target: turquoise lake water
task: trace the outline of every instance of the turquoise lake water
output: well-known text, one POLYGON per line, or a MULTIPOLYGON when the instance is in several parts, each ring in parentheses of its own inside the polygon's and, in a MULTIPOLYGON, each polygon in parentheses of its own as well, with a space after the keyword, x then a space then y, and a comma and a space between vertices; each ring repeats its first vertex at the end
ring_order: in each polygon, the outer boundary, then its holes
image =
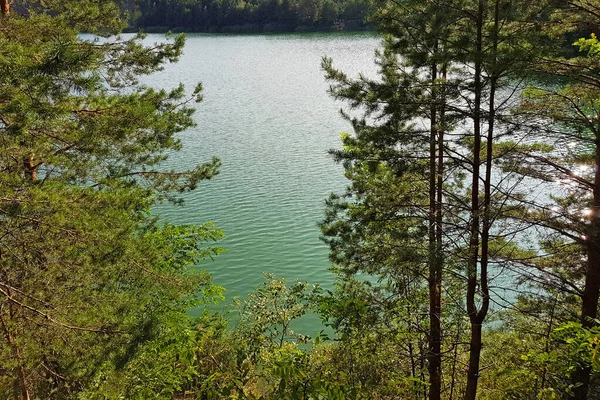
MULTIPOLYGON (((188 35, 184 54, 179 62, 152 76, 146 83, 156 87, 171 88, 181 82, 191 89, 199 80, 203 83, 205 100, 197 106, 195 117, 198 126, 180 135, 184 149, 170 158, 168 166, 180 169, 209 160, 213 156, 219 157, 223 164, 221 173, 214 180, 202 183, 196 191, 185 195, 185 205, 181 207, 166 205, 158 207, 155 212, 172 223, 201 223, 212 220, 227 236, 220 244, 227 249, 227 253, 217 257, 214 262, 205 262, 200 266, 211 272, 216 283, 225 287, 226 298, 244 297, 263 282, 263 271, 292 280, 299 279, 331 288, 334 276, 329 272, 328 248, 319 238, 318 221, 323 218, 325 200, 331 192, 341 192, 346 184, 342 167, 334 163, 327 150, 340 147, 339 133, 351 131, 351 126, 338 112, 344 105, 327 95, 328 84, 320 67, 322 56, 332 57, 337 67, 352 76, 375 74, 374 51, 381 41, 374 33, 343 34, 263 35, 234 36, 224 35, 188 35)), ((150 34, 148 41, 159 41, 163 36, 150 34)))

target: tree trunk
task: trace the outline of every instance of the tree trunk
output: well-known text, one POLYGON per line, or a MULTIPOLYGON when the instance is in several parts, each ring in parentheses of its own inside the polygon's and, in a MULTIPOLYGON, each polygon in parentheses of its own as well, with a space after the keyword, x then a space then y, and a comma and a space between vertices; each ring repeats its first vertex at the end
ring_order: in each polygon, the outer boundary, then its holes
POLYGON ((469 363, 465 400, 475 400, 479 375, 479 365, 481 349, 481 323, 478 313, 476 302, 479 251, 480 245, 480 203, 479 188, 481 156, 481 110, 483 85, 482 84, 482 70, 483 10, 484 6, 483 0, 479 0, 477 16, 475 21, 477 30, 476 41, 476 56, 474 68, 474 89, 473 120, 474 136, 472 168, 471 205, 471 226, 469 250, 469 258, 467 262, 467 311, 471 327, 471 333, 469 363))
POLYGON ((431 68, 431 99, 430 122, 431 126, 430 137, 429 166, 429 272, 428 280, 429 294, 429 315, 428 362, 429 384, 429 400, 441 400, 441 394, 441 298, 440 294, 441 282, 441 270, 439 248, 437 241, 437 182, 436 175, 438 168, 437 164, 436 151, 438 137, 437 116, 437 82, 438 68, 434 63, 431 68))
POLYGON ((0 10, 3 15, 8 15, 10 12, 10 4, 9 0, 0 0, 0 10))
MULTIPOLYGON (((600 293, 600 171, 596 169, 594 180, 592 211, 590 225, 590 229, 587 233, 587 262, 585 276, 585 285, 582 300, 581 323, 583 327, 589 328, 595 325, 594 319, 597 317, 597 312, 600 293)), ((587 398, 591 370, 589 366, 580 366, 575 371, 572 379, 574 383, 581 384, 574 388, 572 399, 583 400, 587 398)), ((595 153, 596 163, 600 163, 600 138, 596 138, 596 148, 595 153)))
POLYGON ((22 364, 23 361, 20 353, 20 349, 14 341, 14 339, 10 333, 3 319, 0 316, 0 322, 6 338, 7 342, 12 349, 15 359, 20 365, 16 368, 16 372, 18 380, 18 384, 20 393, 21 400, 30 400, 29 392, 27 386, 25 370, 22 364))
MULTIPOLYGON (((496 112, 495 107, 495 97, 499 75, 497 61, 497 54, 499 27, 499 0, 495 0, 494 23, 491 38, 491 57, 488 64, 489 88, 489 96, 485 161, 485 173, 483 181, 484 194, 482 212, 481 239, 480 243, 481 253, 479 262, 480 274, 479 280, 480 284, 481 302, 479 310, 476 309, 475 296, 477 281, 477 259, 479 248, 476 246, 471 248, 471 262, 475 272, 469 277, 468 290, 468 310, 471 323, 471 334, 468 379, 465 400, 475 400, 477 391, 482 343, 482 325, 488 313, 490 301, 488 281, 490 232, 492 223, 492 212, 491 207, 492 189, 493 144, 496 112)), ((481 147, 481 99, 483 88, 482 80, 483 66, 483 12, 483 0, 480 0, 478 5, 477 38, 477 58, 475 64, 475 113, 474 117, 475 133, 472 206, 474 211, 479 213, 479 186, 475 184, 475 180, 479 181, 479 166, 482 161, 479 154, 481 147)), ((472 226, 480 226, 474 222, 472 226)), ((476 234, 474 228, 471 234, 476 234)))
POLYGON ((471 334, 469 358, 469 363, 468 376, 465 400, 474 400, 476 396, 479 374, 480 357, 482 346, 482 326, 480 323, 471 321, 471 334))

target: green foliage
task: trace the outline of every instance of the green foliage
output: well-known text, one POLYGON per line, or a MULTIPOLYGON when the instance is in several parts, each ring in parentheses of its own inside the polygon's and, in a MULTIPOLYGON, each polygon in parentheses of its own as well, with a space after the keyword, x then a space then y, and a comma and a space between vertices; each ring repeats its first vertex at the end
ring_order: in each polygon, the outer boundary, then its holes
MULTIPOLYGON (((352 78, 334 68, 331 59, 322 63, 333 97, 345 101, 351 109, 344 114, 353 125, 354 134, 342 136, 343 149, 332 152, 336 160, 343 163, 350 184, 345 194, 331 196, 322 228, 339 281, 337 290, 322 303, 323 316, 335 327, 346 352, 353 355, 352 365, 372 365, 372 382, 353 375, 370 396, 436 397, 463 398, 466 382, 474 399, 480 370, 500 371, 486 349, 488 335, 509 344, 521 335, 511 327, 500 333, 486 332, 481 340, 476 332, 496 304, 514 303, 514 293, 505 298, 498 286, 512 293, 539 285, 546 290, 559 290, 568 305, 576 304, 582 268, 581 240, 590 237, 591 229, 585 228, 587 217, 582 216, 582 199, 594 170, 588 167, 582 175, 564 163, 563 153, 573 157, 573 164, 597 164, 593 156, 597 109, 594 91, 581 91, 570 85, 549 99, 548 89, 523 91, 523 107, 515 111, 523 85, 520 80, 538 73, 535 61, 549 45, 538 26, 552 13, 555 3, 529 2, 377 1, 374 15, 381 31, 388 35, 376 57, 380 75, 375 79, 352 78), (562 208, 558 214, 549 206, 538 207, 527 184, 530 177, 552 184, 558 175, 582 176, 569 197, 548 196, 562 208), (441 321, 444 389, 435 394, 430 366, 435 360, 433 321, 441 321), (574 137, 582 139, 574 150, 556 132, 566 126, 574 137), (377 369, 377 359, 394 366, 395 377, 377 369), (561 241, 553 234, 538 242, 547 229, 554 229, 570 239, 561 241), (373 343, 384 343, 403 356, 390 355, 373 343), (435 311, 435 288, 440 288, 442 311, 435 311), (542 130, 548 139, 538 144, 530 138, 542 130), (389 393, 383 389, 388 381, 396 383, 389 393), (468 380, 459 366, 469 364, 468 380), (417 382, 409 393, 407 381, 417 382), (369 348, 372 359, 360 350, 369 348), (471 334, 470 346, 462 345, 471 334), (594 128, 581 129, 585 122, 594 128)), ((571 384, 564 379, 550 379, 548 371, 540 387, 525 386, 524 379, 537 378, 544 374, 515 367, 505 375, 494 375, 501 384, 485 386, 478 395, 484 398, 549 398, 568 395, 571 384)), ((532 369, 552 370, 555 377, 563 371, 543 357, 530 360, 532 369)), ((512 352, 505 358, 506 366, 521 362, 521 352, 512 352)), ((578 45, 592 55, 593 38, 578 45)), ((580 71, 591 64, 579 63, 580 71)))
POLYGON ((157 396, 169 399, 193 374, 185 344, 191 341, 187 309, 219 299, 222 288, 213 285, 208 274, 195 265, 223 251, 212 244, 223 235, 210 224, 198 226, 173 226, 150 216, 150 207, 163 199, 179 200, 171 193, 194 189, 200 181, 218 174, 219 161, 215 159, 185 171, 164 171, 160 164, 181 146, 175 135, 193 125, 191 104, 200 99, 200 86, 188 95, 182 86, 169 90, 155 90, 138 84, 139 76, 160 70, 165 62, 177 60, 185 40, 181 37, 150 47, 142 44, 143 37, 92 39, 78 36, 80 31, 110 34, 123 27, 118 8, 113 2, 44 1, 13 4, 13 12, 0 18, 0 332, 0 397, 57 399, 88 398, 145 398, 157 396))
POLYGON ((240 310, 240 320, 236 329, 241 341, 248 345, 247 352, 251 360, 255 361, 261 351, 280 348, 288 341, 292 339, 302 344, 309 343, 310 337, 294 332, 291 328, 292 322, 305 315, 310 309, 316 295, 319 291, 319 287, 315 286, 311 289, 307 283, 296 281, 293 285, 288 286, 285 279, 276 279, 272 274, 265 274, 265 283, 254 292, 249 294, 247 301, 239 304, 240 310))
POLYGON ((138 0, 134 2, 136 9, 132 23, 133 27, 149 31, 156 29, 164 31, 168 30, 194 32, 226 32, 243 33, 333 30, 348 30, 365 29, 370 4, 365 0, 343 0, 339 1, 325 0, 203 0, 162 0, 158 1, 138 0))
POLYGON ((508 311, 502 316, 503 328, 491 331, 484 356, 493 367, 486 370, 482 376, 483 399, 567 399, 579 385, 572 382, 572 377, 575 370, 583 365, 591 366, 594 371, 598 371, 598 327, 584 328, 580 323, 572 321, 564 323, 570 317, 564 314, 568 306, 561 302, 538 298, 525 299, 521 298, 518 303, 519 311, 508 311), (536 315, 528 315, 522 312, 531 312, 536 315))
MULTIPOLYGON (((475 282, 473 301, 479 308, 488 295, 481 289, 489 281, 477 274, 484 253, 469 243, 474 219, 487 216, 494 226, 486 240, 486 260, 494 263, 503 286, 543 290, 508 301, 516 310, 500 313, 493 328, 484 332, 479 373, 481 399, 559 399, 571 397, 583 386, 573 380, 589 369, 600 373, 600 329, 596 320, 577 321, 586 280, 595 275, 589 263, 598 239, 595 191, 600 105, 597 88, 599 46, 595 33, 575 41, 580 56, 532 67, 531 58, 546 48, 539 34, 562 36, 571 26, 558 29, 554 21, 592 23, 579 1, 553 13, 553 4, 518 1, 477 2, 486 6, 479 21, 477 4, 458 1, 377 1, 373 17, 387 37, 376 57, 379 79, 350 78, 325 58, 323 66, 334 97, 347 102, 354 134, 342 134, 342 149, 331 152, 351 182, 345 193, 330 197, 322 229, 338 281, 331 292, 267 275, 264 284, 238 304, 239 318, 231 328, 223 316, 207 312, 194 319, 186 311, 222 300, 222 291, 197 264, 224 251, 215 244, 223 235, 211 224, 176 227, 152 217, 150 208, 162 201, 182 202, 178 195, 217 175, 221 164, 216 158, 185 171, 165 170, 162 163, 181 146, 176 134, 192 126, 193 104, 202 99, 202 87, 156 90, 139 84, 139 76, 152 73, 180 57, 185 37, 169 36, 167 42, 146 47, 142 33, 128 40, 109 36, 125 26, 113 2, 50 1, 14 3, 14 12, 0 20, 0 398, 103 399, 422 399, 430 395, 432 354, 440 357, 444 397, 456 400, 464 395, 473 317, 465 312, 466 281, 475 282), (473 112, 474 97, 499 99, 487 87, 523 88, 510 79, 546 73, 553 65, 564 80, 554 86, 524 89, 520 108, 510 111, 509 98, 501 97, 502 106, 473 112), (314 339, 293 330, 302 317, 316 311, 337 336, 332 344, 323 332, 314 339), (491 160, 492 177, 476 176, 490 183, 490 195, 473 193, 466 178, 473 173, 474 160, 491 160), (568 184, 565 192, 548 194, 541 203, 517 188, 525 181, 552 184, 568 184), (488 114, 490 119, 480 124, 499 135, 477 141, 468 123, 488 114), (480 23, 483 50, 474 47, 476 21, 480 23), (433 347, 434 321, 439 321, 440 352, 433 347), (472 195, 489 201, 489 206, 472 210, 472 195), (443 308, 436 312, 432 294, 438 290, 443 308), (481 68, 482 85, 471 74, 475 63, 481 68), (526 241, 533 226, 536 245, 526 241), (80 36, 80 32, 94 32, 98 37, 80 36)), ((290 30, 302 25, 321 27, 361 25, 367 8, 363 1, 178 1, 139 2, 134 12, 137 24, 196 30, 290 30)))
MULTIPOLYGON (((519 111, 526 120, 520 120, 531 131, 528 141, 551 142, 555 145, 550 152, 523 151, 521 161, 528 166, 520 171, 525 176, 546 186, 551 193, 530 205, 532 212, 522 218, 544 228, 540 237, 541 248, 547 253, 533 264, 536 269, 549 277, 541 286, 559 291, 581 305, 577 313, 560 321, 564 326, 565 335, 574 335, 570 338, 562 337, 566 342, 574 345, 571 350, 553 359, 555 370, 562 371, 571 378, 570 386, 565 391, 570 398, 585 398, 589 392, 592 398, 597 387, 589 357, 583 362, 582 352, 586 348, 574 325, 577 320, 586 329, 595 328, 598 304, 598 244, 600 240, 598 210, 600 199, 596 186, 600 175, 598 168, 598 139, 600 135, 597 122, 600 108, 597 86, 598 56, 596 35, 592 33, 589 37, 576 40, 573 46, 580 51, 567 58, 556 58, 540 65, 539 69, 549 76, 557 76, 561 78, 558 85, 531 88, 523 92, 524 101, 519 111)), ((585 2, 576 2, 556 13, 554 17, 563 21, 563 32, 590 24, 586 27, 596 32, 595 18, 589 7, 598 7, 597 1, 585 2)), ((546 352, 540 357, 553 357, 554 353, 546 352)))
POLYGON ((563 325, 555 330, 556 336, 559 340, 563 340, 569 348, 570 352, 568 358, 571 363, 590 365, 595 372, 600 372, 600 358, 598 353, 600 340, 600 327, 596 325, 589 328, 584 328, 581 323, 572 321, 563 325))
POLYGON ((346 375, 332 367, 331 346, 314 341, 311 349, 308 345, 310 339, 289 329, 291 322, 305 314, 312 306, 317 289, 308 290, 307 284, 298 282, 289 286, 282 280, 267 274, 264 284, 251 294, 245 302, 238 301, 238 306, 242 307, 241 317, 236 326, 226 329, 226 322, 220 317, 206 314, 195 322, 196 326, 193 330, 179 325, 171 338, 162 341, 159 349, 146 345, 141 355, 148 351, 149 359, 134 360, 136 374, 129 377, 140 384, 133 387, 143 391, 128 393, 132 397, 138 393, 155 396, 160 392, 170 396, 175 392, 163 392, 157 384, 166 381, 165 389, 177 388, 180 394, 194 398, 219 399, 288 399, 293 400, 346 399, 346 375), (138 378, 139 368, 149 365, 162 371, 157 377, 151 369, 149 374, 138 378), (153 382, 153 388, 144 389, 144 382, 153 382), (171 372, 180 367, 176 374, 171 372))

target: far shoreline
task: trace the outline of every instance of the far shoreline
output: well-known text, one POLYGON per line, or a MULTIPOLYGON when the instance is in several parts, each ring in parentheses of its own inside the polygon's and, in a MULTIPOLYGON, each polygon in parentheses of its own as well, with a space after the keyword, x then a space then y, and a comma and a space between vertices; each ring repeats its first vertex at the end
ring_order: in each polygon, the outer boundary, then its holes
POLYGON ((211 27, 207 29, 196 30, 183 27, 152 26, 142 27, 128 27, 122 33, 133 33, 142 32, 152 34, 178 33, 193 34, 282 34, 307 33, 344 33, 377 32, 376 27, 372 25, 354 26, 346 28, 341 28, 333 26, 324 27, 304 26, 299 26, 292 28, 287 27, 279 29, 275 27, 265 25, 261 26, 257 24, 247 24, 243 25, 228 25, 221 27, 211 27))

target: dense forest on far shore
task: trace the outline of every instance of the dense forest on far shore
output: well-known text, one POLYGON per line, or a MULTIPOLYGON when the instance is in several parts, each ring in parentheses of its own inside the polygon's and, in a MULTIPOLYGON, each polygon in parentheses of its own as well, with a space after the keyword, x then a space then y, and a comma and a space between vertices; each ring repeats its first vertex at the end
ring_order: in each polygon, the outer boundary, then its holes
POLYGON ((170 30, 175 32, 248 33, 276 32, 337 31, 352 31, 372 28, 366 21, 368 3, 363 0, 138 0, 128 4, 130 15, 130 30, 142 29, 148 32, 164 32, 170 30))

